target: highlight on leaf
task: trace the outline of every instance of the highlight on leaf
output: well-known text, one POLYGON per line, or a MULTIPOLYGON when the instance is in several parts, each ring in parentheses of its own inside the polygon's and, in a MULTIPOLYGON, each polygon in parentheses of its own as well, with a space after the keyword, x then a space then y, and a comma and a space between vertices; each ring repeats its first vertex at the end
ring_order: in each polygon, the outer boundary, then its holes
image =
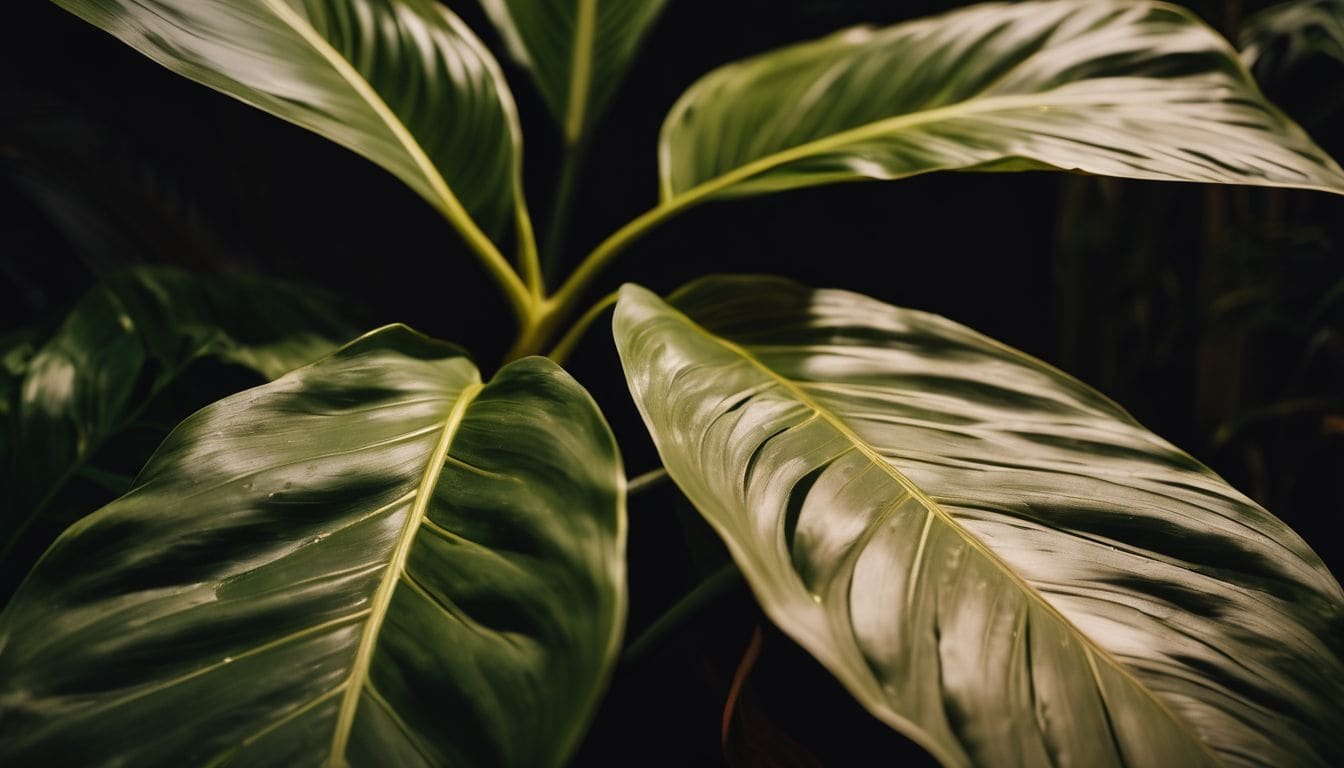
POLYGON ((727 545, 768 615, 833 673, 870 712, 920 743, 946 765, 1175 764, 1333 765, 1344 756, 1344 737, 1336 726, 1344 689, 1344 591, 1312 550, 1286 526, 1193 459, 1141 427, 1114 403, 1062 372, 950 321, 839 290, 814 290, 779 278, 706 278, 662 300, 638 286, 625 286, 612 326, 630 389, 669 474, 727 545))

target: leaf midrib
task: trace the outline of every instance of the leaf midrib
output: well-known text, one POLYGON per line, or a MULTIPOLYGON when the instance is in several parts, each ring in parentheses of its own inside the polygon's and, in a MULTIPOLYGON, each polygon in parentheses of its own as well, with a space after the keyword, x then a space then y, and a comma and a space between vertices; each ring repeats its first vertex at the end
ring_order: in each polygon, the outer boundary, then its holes
MULTIPOLYGON (((1136 677, 1112 654, 1080 629, 996 553, 962 527, 952 516, 856 433, 838 416, 815 400, 793 380, 779 373, 752 354, 748 349, 710 331, 679 310, 669 306, 692 332, 698 333, 737 356, 770 379, 828 423, 845 439, 872 462, 880 467, 902 488, 970 546, 984 557, 1024 593, 1027 598, 1037 603, 1069 630, 1091 656, 1103 659, 1147 698, 1217 765, 1225 764, 1204 740, 1160 698, 1136 677)), ((1104 689, 1098 684, 1098 695, 1105 699, 1104 689)))
POLYGON ((418 530, 426 518, 427 509, 453 440, 465 417, 467 409, 484 387, 482 383, 476 382, 466 386, 446 418, 437 444, 432 452, 415 493, 415 499, 404 523, 385 573, 371 600, 371 608, 358 644, 355 659, 346 680, 329 753, 329 762, 334 763, 344 756, 361 694, 369 678, 369 670, 380 631, 397 585, 402 578, 408 556, 418 530))
POLYGON ((570 79, 564 127, 565 141, 571 145, 577 143, 582 136, 586 109, 591 81, 596 10, 597 0, 579 0, 574 33, 574 50, 571 60, 570 79))

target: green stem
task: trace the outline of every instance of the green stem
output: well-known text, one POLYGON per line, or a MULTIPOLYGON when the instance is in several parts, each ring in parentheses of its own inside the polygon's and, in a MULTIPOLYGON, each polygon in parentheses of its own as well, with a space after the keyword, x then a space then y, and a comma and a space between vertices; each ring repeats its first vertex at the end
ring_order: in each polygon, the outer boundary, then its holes
POLYGON ((547 356, 558 364, 563 364, 589 328, 606 310, 615 305, 619 297, 619 292, 612 292, 600 300, 587 310, 570 328, 547 356))
MULTIPOLYGON (((465 223, 449 217, 467 244, 478 257, 483 266, 502 290, 521 328, 525 330, 535 323, 541 301, 539 295, 528 286, 489 239, 468 218, 465 223)), ((532 242, 530 227, 525 212, 520 211, 518 223, 524 256, 523 261, 527 264, 528 243, 532 242), (523 237, 524 230, 528 236, 523 237)), ((529 248, 535 255, 535 243, 529 248)))
POLYGON ((575 143, 566 143, 563 153, 561 172, 547 224, 545 241, 542 252, 541 270, 543 277, 555 275, 560 265, 560 260, 567 235, 570 215, 573 202, 573 194, 577 185, 578 175, 586 153, 586 141, 580 139, 575 143))
POLYGON ((626 224, 604 240, 585 258, 554 294, 533 308, 532 320, 525 323, 507 359, 513 359, 538 352, 550 339, 556 327, 574 311, 575 306, 594 279, 633 242, 674 215, 745 179, 791 159, 796 150, 767 157, 700 184, 680 194, 672 195, 664 189, 665 201, 626 224))
POLYGON ((660 485, 669 480, 670 477, 665 469, 660 467, 630 479, 627 483, 627 496, 632 496, 640 494, 660 485))
POLYGON ((621 660, 622 664, 629 665, 637 663, 667 637, 674 634, 704 609, 741 585, 743 581, 736 565, 729 564, 713 574, 676 603, 637 638, 627 646, 621 660))
POLYGON ((644 234, 690 203, 683 198, 678 198, 668 204, 662 204, 648 211, 631 221, 607 238, 592 251, 555 293, 552 297, 559 313, 563 313, 580 298, 591 282, 629 245, 644 234))
POLYGON ((536 242, 531 221, 522 195, 520 191, 516 196, 516 231, 519 244, 519 264, 524 283, 529 294, 528 313, 535 313, 537 305, 541 303, 544 292, 544 284, 536 242))

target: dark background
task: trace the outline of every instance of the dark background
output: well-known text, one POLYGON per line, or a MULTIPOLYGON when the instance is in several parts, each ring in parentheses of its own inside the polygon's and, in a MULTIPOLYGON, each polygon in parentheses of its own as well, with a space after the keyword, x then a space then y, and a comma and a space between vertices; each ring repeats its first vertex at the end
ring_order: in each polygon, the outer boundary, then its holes
MULTIPOLYGON (((633 279, 661 292, 708 272, 770 272, 943 314, 1053 363, 1114 397, 1154 431, 1189 451, 1293 525, 1339 575, 1344 549, 1331 532, 1344 497, 1338 480, 1344 467, 1344 200, 1322 194, 1138 182, 1030 173, 1009 175, 939 174, 893 183, 850 184, 692 209, 637 244, 609 272, 593 296, 633 279)), ((364 328, 397 321, 470 347, 487 370, 512 339, 509 316, 485 277, 438 214, 387 173, 334 144, 169 73, 115 40, 44 2, 22 0, 6 11, 10 42, 0 59, 0 331, 57 319, 99 275, 131 263, 171 263, 210 273, 248 272, 311 283, 334 292, 364 328)), ((710 764, 721 759, 719 722, 731 677, 755 627, 763 626, 764 649, 737 710, 728 752, 734 764, 844 764, 918 753, 863 712, 809 657, 765 622, 740 586, 641 662, 621 668, 579 763, 710 764)), ((944 2, 800 2, 671 0, 593 139, 575 206, 567 264, 656 201, 655 142, 660 121, 679 93, 700 75, 727 61, 862 22, 889 23, 958 5, 944 2)), ((694 515, 666 488, 631 503, 631 637, 637 634, 723 558, 694 515)), ((1267 93, 1336 157, 1344 156, 1344 110, 1338 109, 1344 66, 1321 55, 1259 73, 1267 93)), ((570 366, 602 405, 617 432, 632 476, 657 465, 624 386, 605 324, 597 325, 570 366)), ((559 137, 524 72, 503 60, 524 124, 526 187, 536 225, 544 224, 559 163, 559 137)), ((1217 28, 1233 31, 1256 4, 1220 2, 1195 6, 1217 28)), ((498 51, 497 40, 476 5, 451 4, 498 51)))

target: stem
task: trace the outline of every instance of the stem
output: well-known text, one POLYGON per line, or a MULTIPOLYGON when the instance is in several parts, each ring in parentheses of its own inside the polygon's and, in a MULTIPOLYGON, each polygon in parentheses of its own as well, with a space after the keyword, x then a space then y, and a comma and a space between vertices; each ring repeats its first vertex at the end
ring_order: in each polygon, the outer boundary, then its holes
POLYGON ((571 327, 546 357, 562 365, 589 328, 604 312, 615 304, 619 297, 619 292, 612 292, 600 300, 587 310, 571 327))
POLYGON ((527 287, 491 241, 475 227, 473 222, 473 234, 480 234, 480 238, 484 243, 478 242, 458 226, 463 238, 480 259, 481 263, 503 290, 509 305, 520 326, 525 328, 532 323, 538 307, 538 300, 527 287))
POLYGON ((561 172, 547 224, 546 235, 542 253, 541 271, 543 276, 554 275, 559 266, 560 259, 567 234, 573 194, 577 184, 578 171, 582 165, 586 152, 587 143, 583 138, 574 143, 566 142, 563 152, 561 172))
MULTIPOLYGON (((559 289, 552 296, 528 307, 531 313, 522 323, 518 338, 506 356, 506 362, 538 353, 551 338, 557 325, 569 316, 588 285, 627 245, 675 213, 699 200, 702 194, 687 194, 647 211, 615 232, 590 253, 559 289)), ((707 189, 703 194, 710 194, 713 190, 707 189)))
POLYGON ((741 585, 742 579, 737 567, 730 563, 702 582, 675 604, 628 646, 620 661, 626 665, 638 663, 649 651, 669 636, 675 634, 692 618, 720 598, 741 585))
POLYGON ((670 477, 666 470, 660 467, 630 479, 627 483, 627 497, 638 495, 666 482, 670 477))
POLYGON ((516 230, 520 251, 519 257, 520 269, 529 294, 529 311, 534 311, 535 306, 542 300, 544 285, 535 237, 530 217, 527 211, 525 201, 520 191, 516 196, 515 204, 516 216, 516 230))
POLYGON ((607 238, 592 251, 555 293, 552 298, 558 308, 562 311, 579 298, 589 285, 628 245, 678 211, 693 202, 683 197, 653 208, 629 222, 607 238))
POLYGON ((723 711, 721 722, 721 748, 727 757, 728 740, 732 719, 741 696, 744 685, 759 658, 763 644, 763 634, 761 626, 757 624, 754 629, 752 636, 735 672, 723 711))

